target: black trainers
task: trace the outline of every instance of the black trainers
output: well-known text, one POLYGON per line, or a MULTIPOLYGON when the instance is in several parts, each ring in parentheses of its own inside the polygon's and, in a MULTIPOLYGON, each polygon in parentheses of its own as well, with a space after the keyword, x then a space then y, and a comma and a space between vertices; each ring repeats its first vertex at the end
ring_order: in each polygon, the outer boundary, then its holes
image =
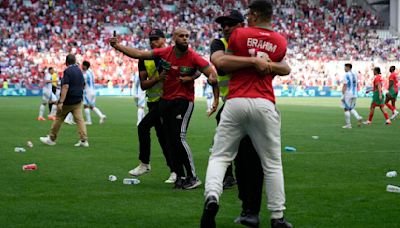
POLYGON ((291 228, 293 227, 291 223, 287 222, 283 216, 282 218, 278 219, 271 219, 271 228, 291 228))
POLYGON ((244 225, 250 227, 254 228, 258 228, 260 223, 258 214, 252 214, 244 212, 242 212, 239 217, 238 217, 233 221, 236 223, 244 225))
POLYGON ((215 196, 208 196, 206 200, 203 211, 203 214, 202 214, 200 227, 203 228, 215 228, 216 226, 215 218, 218 211, 219 207, 217 200, 215 196))
POLYGON ((183 177, 177 177, 176 181, 174 183, 174 187, 172 188, 177 189, 182 189, 185 182, 185 178, 183 177))
POLYGON ((232 176, 227 176, 224 180, 223 185, 223 189, 229 189, 235 186, 237 182, 236 181, 234 177, 232 176))
POLYGON ((184 189, 193 189, 201 185, 203 183, 196 177, 187 177, 182 187, 184 189))

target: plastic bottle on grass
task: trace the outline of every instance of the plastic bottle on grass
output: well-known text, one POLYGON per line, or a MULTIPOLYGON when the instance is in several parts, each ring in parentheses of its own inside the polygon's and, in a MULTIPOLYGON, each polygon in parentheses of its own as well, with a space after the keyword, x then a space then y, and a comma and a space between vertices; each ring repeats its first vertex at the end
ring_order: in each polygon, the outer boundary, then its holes
POLYGON ((391 185, 387 185, 386 190, 388 192, 400 193, 400 188, 399 186, 391 185))
POLYGON ((130 185, 135 185, 140 183, 140 180, 135 178, 124 178, 123 180, 123 184, 130 185))
POLYGON ((285 151, 290 152, 295 152, 296 150, 296 148, 294 147, 287 146, 283 149, 285 149, 285 151))

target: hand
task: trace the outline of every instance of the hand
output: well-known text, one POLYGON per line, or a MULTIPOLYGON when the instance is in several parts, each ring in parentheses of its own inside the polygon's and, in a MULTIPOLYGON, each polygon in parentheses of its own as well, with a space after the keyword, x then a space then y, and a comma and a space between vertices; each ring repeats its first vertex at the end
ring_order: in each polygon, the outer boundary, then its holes
POLYGON ((216 112, 216 111, 218 107, 218 103, 219 103, 218 99, 216 100, 214 100, 213 104, 210 110, 207 114, 208 118, 209 117, 215 112, 216 112))
POLYGON ((255 60, 255 67, 258 72, 261 76, 263 76, 267 74, 271 74, 272 72, 271 68, 270 61, 269 57, 266 55, 262 57, 256 57, 255 60))
POLYGON ((210 74, 209 78, 208 76, 208 83, 211 85, 217 84, 218 82, 217 76, 213 74, 210 74))
POLYGON ((60 112, 62 111, 63 103, 58 103, 57 106, 57 111, 60 112))
POLYGON ((193 78, 190 76, 180 76, 179 79, 181 83, 185 83, 193 81, 193 78))
POLYGON ((118 45, 118 40, 116 36, 116 31, 114 31, 113 35, 114 36, 109 39, 109 43, 112 47, 116 48, 118 45))
POLYGON ((166 79, 167 75, 167 71, 165 70, 164 70, 159 74, 158 81, 164 82, 166 79))

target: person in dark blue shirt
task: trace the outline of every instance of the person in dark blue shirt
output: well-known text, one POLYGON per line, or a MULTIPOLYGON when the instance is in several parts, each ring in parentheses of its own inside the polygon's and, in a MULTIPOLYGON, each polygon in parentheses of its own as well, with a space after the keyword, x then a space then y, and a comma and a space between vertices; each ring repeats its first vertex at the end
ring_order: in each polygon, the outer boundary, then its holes
POLYGON ((53 123, 50 132, 50 134, 45 137, 40 137, 40 141, 43 143, 51 146, 56 144, 57 135, 63 122, 67 115, 67 114, 71 112, 77 125, 79 133, 80 139, 75 145, 77 147, 81 146, 84 147, 88 147, 89 145, 87 138, 87 132, 85 124, 83 119, 82 112, 82 106, 84 85, 85 85, 82 71, 76 63, 76 58, 74 54, 69 54, 66 58, 66 64, 67 68, 64 70, 63 77, 61 83, 61 93, 60 98, 57 104, 57 108, 56 119, 53 123))

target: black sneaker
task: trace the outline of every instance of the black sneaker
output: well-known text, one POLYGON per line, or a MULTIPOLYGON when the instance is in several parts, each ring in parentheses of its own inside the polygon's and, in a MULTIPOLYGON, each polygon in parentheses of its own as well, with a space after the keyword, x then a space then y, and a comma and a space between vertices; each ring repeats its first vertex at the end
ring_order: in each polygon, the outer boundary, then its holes
POLYGON ((203 183, 196 177, 187 177, 182 187, 184 189, 193 189, 201 185, 203 183))
POLYGON ((237 182, 236 181, 234 177, 232 176, 227 176, 224 180, 223 185, 223 189, 229 189, 235 186, 237 182))
POLYGON ((252 214, 244 212, 242 212, 239 217, 238 217, 233 221, 236 223, 244 225, 250 227, 254 228, 258 228, 260 223, 258 214, 252 214))
POLYGON ((185 178, 183 177, 177 177, 177 178, 174 184, 174 189, 182 189, 185 182, 185 178))
POLYGON ((217 200, 215 196, 208 196, 206 200, 203 211, 203 214, 202 214, 200 227, 203 228, 215 228, 216 226, 215 218, 218 211, 219 207, 217 200))
POLYGON ((294 227, 290 223, 286 221, 284 217, 283 217, 279 219, 271 219, 271 228, 290 228, 294 227))

